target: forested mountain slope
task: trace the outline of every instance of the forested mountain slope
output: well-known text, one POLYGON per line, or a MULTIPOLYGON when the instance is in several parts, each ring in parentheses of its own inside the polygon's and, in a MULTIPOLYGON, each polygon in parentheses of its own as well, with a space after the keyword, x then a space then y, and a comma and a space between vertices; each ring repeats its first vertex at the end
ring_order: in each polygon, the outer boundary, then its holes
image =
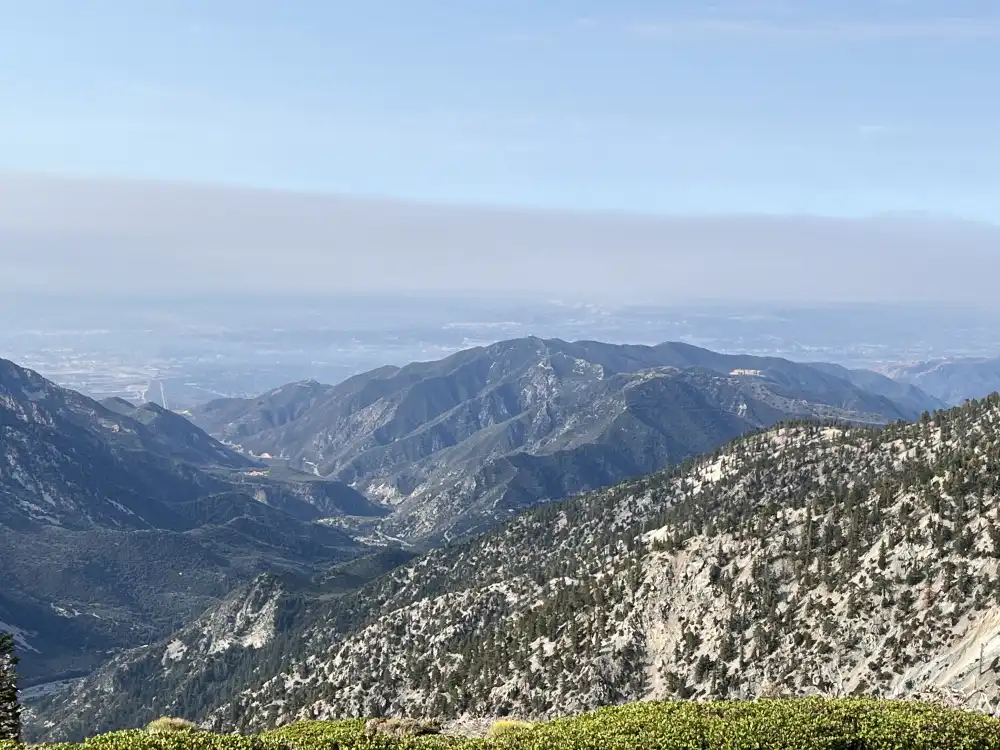
POLYGON ((381 516, 385 512, 345 485, 312 477, 271 476, 271 470, 227 448, 179 416, 153 406, 136 407, 118 399, 104 405, 57 385, 8 361, 0 359, 0 567, 6 576, 0 594, 0 624, 17 632, 22 674, 28 683, 85 672, 106 659, 108 651, 161 637, 189 620, 238 585, 270 569, 303 571, 358 555, 365 548, 336 527, 311 522, 347 511, 381 516))
POLYGON ((168 640, 161 644, 159 667, 137 671, 122 663, 81 687, 50 714, 53 736, 87 716, 98 728, 141 720, 183 704, 190 716, 216 727, 263 727, 305 717, 376 715, 559 715, 606 704, 645 698, 751 696, 780 693, 869 694, 887 696, 944 695, 990 711, 997 705, 1000 656, 1000 518, 1000 395, 919 421, 877 429, 796 424, 742 438, 713 454, 672 470, 525 513, 498 530, 460 545, 433 551, 334 601, 301 597, 283 622, 273 622, 270 644, 235 653, 208 700, 151 688, 150 681, 202 670, 199 660, 167 659, 168 640), (153 703, 133 703, 128 696, 139 678, 153 703))
POLYGON ((382 534, 411 541, 452 539, 487 527, 537 503, 607 486, 630 477, 649 473, 713 449, 738 436, 789 418, 835 419, 873 424, 915 418, 941 404, 918 391, 873 373, 826 370, 781 359, 721 354, 676 342, 653 347, 524 338, 468 350, 439 361, 382 368, 330 387, 313 381, 291 384, 253 399, 221 399, 194 409, 191 418, 211 434, 252 454, 283 458, 296 467, 347 482, 370 497, 394 505, 393 515, 376 525, 382 534))

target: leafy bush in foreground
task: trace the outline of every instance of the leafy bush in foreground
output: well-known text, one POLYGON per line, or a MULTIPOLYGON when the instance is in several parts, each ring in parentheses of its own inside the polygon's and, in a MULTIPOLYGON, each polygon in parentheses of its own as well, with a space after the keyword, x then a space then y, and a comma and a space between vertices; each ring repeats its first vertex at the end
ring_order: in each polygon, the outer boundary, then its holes
POLYGON ((439 734, 441 730, 440 722, 422 719, 402 718, 376 718, 367 720, 365 727, 365 733, 369 735, 386 734, 399 737, 410 736, 421 736, 439 734))
POLYGON ((495 739, 514 733, 524 731, 535 726, 533 723, 524 721, 505 719, 495 721, 490 728, 488 735, 490 738, 495 739))
POLYGON ((804 699, 780 700, 632 704, 624 707, 603 709, 587 715, 545 723, 512 738, 509 748, 598 748, 614 750, 627 748, 693 750, 721 749, 730 750, 887 750, 974 749, 1000 748, 1000 721, 986 716, 919 703, 855 699, 840 700, 804 699))
POLYGON ((200 731, 200 728, 194 723, 180 718, 168 717, 162 717, 153 721, 146 727, 146 731, 152 733, 187 732, 200 731))
MULTIPOLYGON (((256 736, 219 735, 206 732, 150 734, 140 730, 120 732, 95 737, 83 743, 46 746, 52 750, 362 750, 712 750, 1000 750, 1000 720, 983 715, 923 703, 866 699, 808 699, 786 700, 642 703, 602 709, 585 715, 527 726, 481 739, 466 739, 442 735, 404 736, 366 732, 364 719, 332 722, 306 721, 256 736)), ((0 741, 0 750, 14 750, 19 745, 0 741)))

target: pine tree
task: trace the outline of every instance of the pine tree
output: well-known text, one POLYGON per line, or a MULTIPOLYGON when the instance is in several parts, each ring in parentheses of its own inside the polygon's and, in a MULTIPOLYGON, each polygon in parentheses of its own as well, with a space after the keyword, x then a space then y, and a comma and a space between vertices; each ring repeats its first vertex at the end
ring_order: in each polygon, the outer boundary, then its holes
POLYGON ((21 728, 20 715, 20 707, 18 702, 17 689, 16 667, 18 659, 14 651, 15 643, 12 635, 0 632, 0 740, 12 740, 19 741, 21 728))

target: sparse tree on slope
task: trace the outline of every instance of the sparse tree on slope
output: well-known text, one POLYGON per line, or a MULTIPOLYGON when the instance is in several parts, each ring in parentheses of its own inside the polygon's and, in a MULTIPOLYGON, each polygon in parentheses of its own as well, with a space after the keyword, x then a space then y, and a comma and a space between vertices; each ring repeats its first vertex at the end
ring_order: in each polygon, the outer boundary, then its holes
POLYGON ((19 740, 21 727, 20 718, 20 707, 18 701, 17 690, 16 667, 18 660, 14 652, 15 643, 12 635, 0 632, 0 740, 19 740))

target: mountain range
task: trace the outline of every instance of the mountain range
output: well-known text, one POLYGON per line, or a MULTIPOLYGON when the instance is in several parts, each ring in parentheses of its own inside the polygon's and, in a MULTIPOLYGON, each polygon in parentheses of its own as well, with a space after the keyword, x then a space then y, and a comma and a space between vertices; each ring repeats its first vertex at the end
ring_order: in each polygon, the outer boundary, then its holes
POLYGON ((918 390, 873 372, 744 355, 724 355, 682 343, 642 346, 523 338, 463 351, 443 360, 377 369, 331 386, 311 381, 289 384, 252 399, 219 399, 195 408, 189 415, 193 422, 223 442, 250 455, 280 460, 298 469, 344 482, 373 499, 394 507, 388 518, 351 527, 355 534, 429 545, 484 529, 544 500, 559 499, 657 470, 712 449, 740 435, 788 419, 805 418, 874 424, 913 419, 944 404, 918 390))
POLYGON ((910 423, 876 428, 795 423, 756 433, 673 469, 529 511, 486 534, 423 554, 330 595, 291 580, 262 577, 169 638, 121 656, 45 708, 41 734, 50 739, 178 712, 217 729, 257 729, 298 719, 356 716, 491 716, 552 717, 619 702, 656 698, 746 697, 809 694, 932 697, 995 713, 1000 696, 1000 394, 910 423))
POLYGON ((0 568, 6 575, 0 595, 0 627, 15 633, 23 656, 20 669, 27 684, 85 673, 106 659, 108 653, 156 639, 186 622, 240 584, 267 570, 307 572, 364 553, 367 549, 340 529, 312 521, 344 513, 382 515, 387 511, 345 485, 287 471, 276 472, 220 444, 182 417, 149 403, 138 407, 117 399, 102 404, 49 382, 36 373, 0 359, 0 568))
MULTIPOLYGON (((331 386, 310 382, 291 384, 252 399, 215 401, 183 417, 158 406, 115 399, 97 402, 0 359, 0 566, 9 576, 0 596, 0 628, 16 634, 26 686, 91 675, 66 709, 92 701, 94 685, 126 685, 90 708, 107 726, 172 699, 191 711, 230 700, 237 686, 252 690, 256 674, 285 667, 304 621, 324 623, 332 602, 347 602, 349 619, 370 611, 353 592, 392 582, 390 571, 423 550, 452 546, 533 507, 680 464, 743 435, 799 418, 839 424, 882 425, 917 418, 941 404, 918 389, 871 372, 771 358, 723 355, 683 344, 643 347, 527 338, 469 350, 440 361, 382 368, 331 386), (152 653, 160 666, 176 663, 166 686, 148 660, 152 653), (288 649, 275 651, 271 623, 291 638, 288 649), (247 655, 269 653, 266 669, 247 655), (206 669, 186 668, 198 654, 206 669), (144 709, 128 702, 142 695, 144 709)), ((56 703, 39 712, 39 723, 58 713, 63 730, 75 723, 56 703)))
POLYGON ((956 358, 938 359, 913 364, 892 366, 884 368, 885 374, 898 382, 914 385, 936 398, 950 405, 959 405, 968 399, 978 399, 1000 390, 1000 358, 972 357, 960 357, 956 358))

